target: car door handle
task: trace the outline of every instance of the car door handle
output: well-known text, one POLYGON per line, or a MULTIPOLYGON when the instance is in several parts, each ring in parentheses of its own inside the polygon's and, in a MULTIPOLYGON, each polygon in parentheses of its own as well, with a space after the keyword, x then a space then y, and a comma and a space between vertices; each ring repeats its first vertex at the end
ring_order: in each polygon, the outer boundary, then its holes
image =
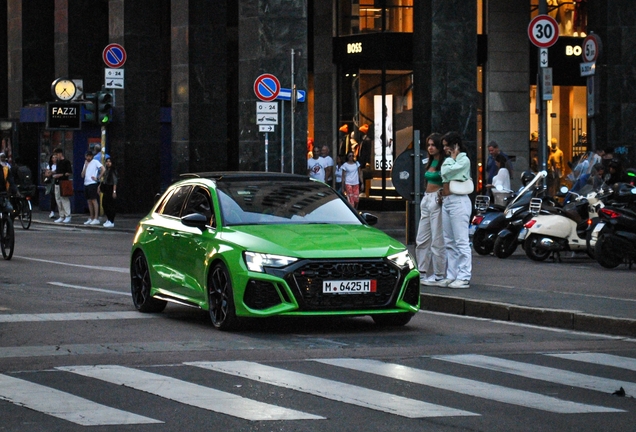
POLYGON ((171 232, 171 236, 174 238, 180 238, 183 236, 179 233, 177 233, 173 232, 172 234, 171 232))
POLYGON ((146 231, 149 233, 153 233, 155 232, 155 228, 151 227, 147 227, 149 228, 146 228, 146 231))

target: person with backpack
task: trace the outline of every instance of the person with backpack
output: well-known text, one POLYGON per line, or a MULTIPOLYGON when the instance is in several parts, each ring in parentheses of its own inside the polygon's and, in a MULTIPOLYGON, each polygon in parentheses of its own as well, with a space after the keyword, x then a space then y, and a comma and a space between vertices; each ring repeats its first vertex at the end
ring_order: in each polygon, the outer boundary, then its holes
POLYGON ((17 191, 10 165, 8 163, 6 155, 4 153, 0 153, 0 212, 11 213, 13 208, 10 202, 10 195, 15 195, 17 191))
POLYGON ((32 179, 32 174, 30 168, 22 163, 21 157, 16 157, 14 166, 11 168, 14 179, 18 190, 22 196, 33 196, 35 193, 36 187, 32 179))

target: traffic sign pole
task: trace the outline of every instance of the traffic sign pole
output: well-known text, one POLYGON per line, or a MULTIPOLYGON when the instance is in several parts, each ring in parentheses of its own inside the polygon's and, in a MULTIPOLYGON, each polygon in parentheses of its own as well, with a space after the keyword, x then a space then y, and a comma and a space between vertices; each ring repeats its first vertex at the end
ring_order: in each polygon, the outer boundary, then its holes
POLYGON ((555 44, 559 36, 559 28, 556 20, 547 14, 547 0, 539 0, 539 14, 532 19, 528 27, 528 35, 530 40, 538 49, 538 63, 537 88, 536 97, 540 99, 537 104, 538 109, 539 125, 538 162, 540 171, 547 169, 547 100, 543 97, 544 87, 542 68, 547 67, 547 48, 555 44), (542 55, 544 48, 546 53, 542 55))

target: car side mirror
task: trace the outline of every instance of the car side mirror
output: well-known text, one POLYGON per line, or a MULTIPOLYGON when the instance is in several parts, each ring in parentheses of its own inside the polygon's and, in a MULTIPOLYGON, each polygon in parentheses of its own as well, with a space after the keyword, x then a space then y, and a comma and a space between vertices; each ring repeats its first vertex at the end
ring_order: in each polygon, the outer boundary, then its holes
POLYGON ((200 213, 192 213, 181 218, 181 222, 186 226, 200 229, 201 231, 205 231, 209 223, 208 218, 204 215, 200 213))
POLYGON ((378 220, 378 217, 370 213, 368 213, 364 212, 366 213, 361 213, 362 218, 364 219, 367 224, 372 226, 376 224, 378 220))

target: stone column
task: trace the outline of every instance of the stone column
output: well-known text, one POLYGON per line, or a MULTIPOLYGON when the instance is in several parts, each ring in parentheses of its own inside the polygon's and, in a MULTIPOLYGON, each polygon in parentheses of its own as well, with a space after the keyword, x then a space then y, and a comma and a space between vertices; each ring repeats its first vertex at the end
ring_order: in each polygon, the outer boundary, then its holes
POLYGON ((119 175, 118 198, 119 211, 130 213, 148 211, 154 202, 154 195, 160 191, 160 160, 162 156, 160 125, 160 117, 162 70, 170 61, 169 51, 162 50, 161 37, 162 31, 168 31, 169 3, 146 0, 110 0, 109 5, 109 42, 122 44, 127 53, 127 60, 123 67, 125 72, 125 89, 115 91, 114 122, 108 125, 109 143, 108 152, 113 156, 119 175))
MULTIPOLYGON (((301 53, 295 62, 296 70, 295 82, 298 89, 307 90, 307 13, 305 0, 239 0, 239 169, 244 170, 265 170, 264 134, 258 132, 255 108, 258 100, 254 94, 253 85, 256 78, 263 73, 271 73, 278 78, 283 88, 291 88, 291 49, 301 53)), ((284 157, 285 161, 284 172, 291 172, 291 151, 290 102, 279 102, 279 124, 276 128, 276 133, 269 133, 269 171, 280 172, 281 128, 285 127, 284 157), (281 123, 281 107, 285 104, 285 124, 281 123)), ((307 108, 305 103, 299 103, 295 114, 294 173, 306 173, 307 108)))
POLYGON ((183 172, 217 171, 226 169, 228 160, 227 121, 227 63, 226 2, 218 2, 211 9, 209 1, 197 0, 172 0, 172 45, 171 49, 172 65, 172 166, 173 179, 183 172))
POLYGON ((433 0, 414 3, 414 128, 420 130, 423 137, 434 131, 442 133, 453 131, 459 132, 468 146, 471 160, 475 160, 477 97, 477 57, 476 6, 475 1, 455 0, 433 0))

